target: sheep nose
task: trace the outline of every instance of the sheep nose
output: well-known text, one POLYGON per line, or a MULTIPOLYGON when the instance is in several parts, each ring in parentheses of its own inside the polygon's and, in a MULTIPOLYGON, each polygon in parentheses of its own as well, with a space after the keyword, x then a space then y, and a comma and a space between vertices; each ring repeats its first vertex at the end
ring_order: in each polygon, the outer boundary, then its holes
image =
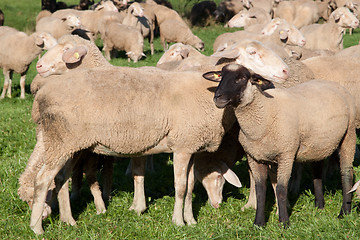
POLYGON ((289 74, 287 69, 283 69, 282 71, 283 73, 286 77, 287 78, 289 74))

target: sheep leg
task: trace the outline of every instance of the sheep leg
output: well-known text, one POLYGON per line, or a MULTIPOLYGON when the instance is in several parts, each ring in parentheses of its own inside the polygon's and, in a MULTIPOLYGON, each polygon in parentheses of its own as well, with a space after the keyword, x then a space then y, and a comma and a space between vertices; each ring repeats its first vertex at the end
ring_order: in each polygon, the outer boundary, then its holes
POLYGON ((323 161, 319 161, 321 162, 314 162, 312 163, 313 171, 313 179, 315 198, 315 207, 320 208, 318 209, 323 209, 324 207, 325 202, 324 199, 322 183, 322 175, 323 161))
POLYGON ((291 174, 293 165, 293 161, 294 157, 283 157, 283 158, 279 160, 278 167, 277 183, 276 192, 277 200, 278 202, 279 220, 284 226, 286 229, 289 225, 289 217, 287 209, 287 200, 288 184, 291 174))
POLYGON ((64 222, 73 226, 76 225, 76 222, 72 216, 70 200, 69 191, 69 181, 70 175, 73 169, 77 159, 72 158, 68 160, 66 164, 61 170, 55 177, 55 182, 57 195, 59 204, 59 208, 60 220, 64 222))
POLYGON ((175 197, 175 201, 173 215, 172 219, 173 223, 179 226, 183 226, 184 225, 183 212, 184 197, 187 185, 187 175, 188 171, 187 171, 189 164, 191 156, 191 154, 185 153, 181 153, 175 152, 174 155, 173 159, 174 175, 175 197))
POLYGON ((7 97, 11 98, 11 89, 12 81, 11 79, 12 71, 8 69, 4 68, 3 70, 4 78, 4 82, 2 94, 1 93, 0 99, 6 98, 5 97, 6 91, 7 93, 7 97))
POLYGON ((103 164, 102 179, 103 177, 103 190, 102 197, 105 203, 109 203, 107 202, 109 201, 112 188, 113 178, 113 173, 114 157, 106 157, 103 164))
POLYGON ((184 212, 184 219, 188 226, 189 225, 197 224, 196 220, 194 219, 192 207, 192 195, 194 187, 195 181, 194 166, 194 162, 193 157, 192 157, 189 163, 188 169, 187 188, 187 192, 185 197, 184 212))
POLYGON ((26 76, 26 72, 24 73, 22 73, 20 79, 20 84, 21 92, 20 99, 25 99, 25 84, 26 76))
POLYGON ((343 201, 339 216, 337 217, 341 218, 345 214, 349 214, 351 211, 352 193, 348 193, 352 187, 353 181, 353 162, 355 153, 356 141, 356 133, 354 127, 348 129, 346 134, 342 141, 341 145, 339 149, 340 165, 341 178, 342 182, 343 197, 343 201))
POLYGON ((266 189, 267 169, 269 167, 265 164, 259 163, 255 161, 252 157, 248 156, 247 155, 248 161, 248 163, 253 174, 253 176, 255 184, 256 198, 257 201, 256 206, 257 206, 256 210, 256 214, 255 218, 254 225, 260 226, 265 226, 265 207, 266 193, 266 189))
POLYGON ((84 171, 86 176, 87 182, 88 182, 90 186, 90 190, 93 196, 95 205, 97 212, 97 214, 105 213, 106 211, 105 204, 102 198, 102 195, 99 184, 97 180, 96 175, 98 168, 99 156, 97 155, 91 154, 90 158, 85 162, 84 167, 84 171))
MULTIPOLYGON (((44 233, 42 226, 42 216, 43 212, 48 189, 49 189, 51 183, 54 179, 58 172, 60 171, 64 164, 57 164, 52 166, 52 168, 48 165, 46 163, 54 163, 49 158, 45 163, 42 167, 35 178, 34 199, 30 221, 30 227, 34 232, 36 234, 40 234, 44 233)), ((61 162, 64 162, 69 158, 64 156, 61 162)))
POLYGON ((131 166, 132 170, 131 170, 134 181, 134 197, 133 202, 129 210, 134 210, 139 215, 146 210, 146 204, 144 188, 144 181, 146 160, 146 156, 142 156, 144 157, 136 157, 131 159, 131 166))
POLYGON ((112 47, 110 47, 104 40, 103 52, 104 50, 104 56, 106 59, 106 60, 110 61, 111 59, 110 53, 112 49, 112 47))
POLYGON ((255 181, 252 173, 250 169, 247 171, 249 172, 250 182, 250 190, 249 197, 247 202, 241 210, 243 211, 248 208, 252 208, 256 209, 256 198, 255 185, 255 181))

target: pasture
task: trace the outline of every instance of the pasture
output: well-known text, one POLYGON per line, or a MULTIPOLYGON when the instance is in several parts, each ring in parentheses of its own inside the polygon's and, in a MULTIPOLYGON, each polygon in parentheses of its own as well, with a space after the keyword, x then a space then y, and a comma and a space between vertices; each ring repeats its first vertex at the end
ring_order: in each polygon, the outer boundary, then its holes
MULTIPOLYGON (((46 233, 37 237, 29 227, 31 211, 26 203, 20 200, 17 193, 19 176, 23 171, 36 142, 35 137, 35 125, 30 118, 33 99, 29 89, 32 80, 36 74, 36 60, 33 60, 27 75, 25 100, 19 99, 20 94, 19 75, 14 74, 12 99, 6 98, 0 101, 0 239, 7 239, 360 239, 360 201, 354 195, 352 213, 342 219, 337 219, 342 201, 341 183, 339 172, 324 182, 325 208, 321 210, 315 208, 311 172, 311 168, 305 167, 300 194, 289 196, 291 206, 289 211, 291 225, 287 230, 279 226, 272 186, 268 185, 266 213, 267 226, 263 228, 253 227, 255 210, 251 209, 241 211, 247 200, 249 193, 249 178, 245 159, 237 163, 234 169, 244 186, 238 189, 226 183, 223 191, 224 200, 219 209, 213 209, 207 201, 207 195, 201 184, 196 184, 193 195, 194 216, 198 223, 194 226, 176 227, 171 221, 174 199, 172 155, 164 154, 155 156, 154 161, 155 173, 147 172, 145 179, 145 190, 148 209, 140 216, 128 210, 133 199, 133 186, 132 179, 124 175, 129 159, 116 162, 115 166, 112 196, 105 214, 97 215, 90 190, 85 180, 80 201, 72 204, 72 209, 77 225, 73 227, 62 223, 57 212, 42 222, 46 233)), ((27 32, 33 31, 36 17, 41 5, 39 0, 0 0, 0 7, 5 15, 5 25, 27 32)), ((155 39, 155 54, 151 57, 149 45, 145 41, 145 54, 148 56, 137 63, 128 63, 124 57, 111 60, 112 65, 137 67, 142 66, 154 66, 163 53, 159 38, 155 39)), ((205 55, 211 55, 213 41, 220 33, 237 30, 225 28, 219 24, 203 28, 197 27, 191 30, 205 42, 205 55)), ((175 9, 182 13, 189 10, 196 1, 171 0, 175 9)), ((360 33, 358 28, 352 35, 345 35, 344 46, 348 47, 359 43, 360 33)), ((355 181, 360 178, 360 161, 354 161, 355 181)), ((0 70, 0 86, 3 87, 4 77, 0 70)), ((70 4, 78 3, 77 0, 65 1, 70 4)), ((102 46, 101 40, 97 45, 102 46)))

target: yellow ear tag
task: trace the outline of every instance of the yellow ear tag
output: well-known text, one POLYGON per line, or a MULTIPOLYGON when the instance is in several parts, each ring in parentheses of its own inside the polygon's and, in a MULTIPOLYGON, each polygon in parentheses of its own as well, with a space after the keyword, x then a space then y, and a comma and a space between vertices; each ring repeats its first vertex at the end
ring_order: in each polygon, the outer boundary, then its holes
POLYGON ((258 80, 258 84, 261 85, 263 84, 263 81, 262 80, 258 80))
POLYGON ((215 73, 213 75, 215 79, 221 78, 220 77, 220 75, 215 73))
POLYGON ((280 34, 283 34, 285 32, 282 30, 281 29, 280 34))
POLYGON ((75 58, 78 59, 80 58, 80 56, 78 52, 75 52, 74 55, 75 58))

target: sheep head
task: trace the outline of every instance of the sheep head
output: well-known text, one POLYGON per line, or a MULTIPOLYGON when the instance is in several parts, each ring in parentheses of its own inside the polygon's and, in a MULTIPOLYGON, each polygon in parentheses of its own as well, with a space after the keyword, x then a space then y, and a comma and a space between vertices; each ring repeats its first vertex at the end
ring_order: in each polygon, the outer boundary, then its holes
POLYGON ((53 47, 57 44, 57 40, 50 34, 45 32, 35 32, 33 34, 35 38, 35 44, 39 47, 43 49, 48 50, 53 47))
POLYGON ((263 76, 268 79, 279 83, 283 83, 289 76, 289 68, 283 60, 273 51, 260 42, 252 40, 243 40, 232 45, 224 48, 224 49, 213 54, 212 56, 217 57, 229 59, 234 59, 237 64, 240 64, 263 76))
POLYGON ((223 108, 227 106, 232 104, 237 105, 237 104, 246 102, 245 98, 251 98, 253 90, 253 85, 257 88, 267 97, 272 97, 264 92, 262 91, 273 87, 271 81, 265 79, 257 74, 253 74, 245 67, 241 65, 237 64, 229 64, 224 66, 221 71, 214 71, 203 74, 203 78, 213 81, 220 81, 219 85, 216 89, 214 99, 215 104, 219 108, 223 108))

